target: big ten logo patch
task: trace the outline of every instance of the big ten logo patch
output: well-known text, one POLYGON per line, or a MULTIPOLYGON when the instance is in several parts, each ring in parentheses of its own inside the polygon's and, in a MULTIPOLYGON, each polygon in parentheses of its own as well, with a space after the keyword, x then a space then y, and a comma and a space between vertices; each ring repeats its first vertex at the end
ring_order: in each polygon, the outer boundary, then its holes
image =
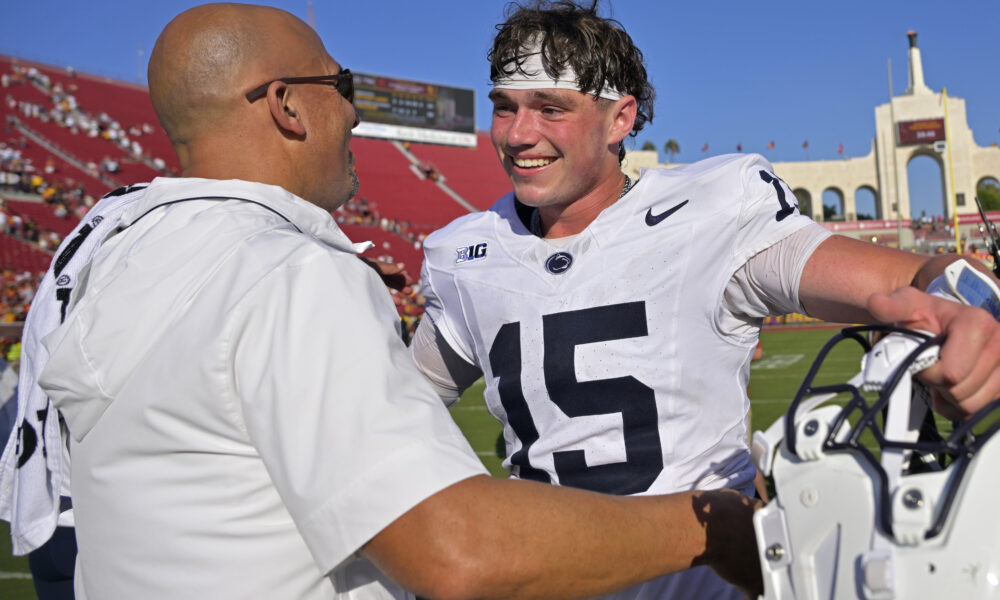
POLYGON ((486 258, 487 254, 487 243, 485 242, 456 249, 457 254, 456 263, 462 263, 486 258))

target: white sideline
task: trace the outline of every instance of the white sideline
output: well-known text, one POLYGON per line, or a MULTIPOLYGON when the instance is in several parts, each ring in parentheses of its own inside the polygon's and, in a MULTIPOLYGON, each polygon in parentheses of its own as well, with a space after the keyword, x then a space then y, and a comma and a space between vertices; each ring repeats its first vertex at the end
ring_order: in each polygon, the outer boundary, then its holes
POLYGON ((0 571, 0 580, 5 579, 23 579, 28 580, 32 579, 31 573, 15 572, 4 572, 0 571))

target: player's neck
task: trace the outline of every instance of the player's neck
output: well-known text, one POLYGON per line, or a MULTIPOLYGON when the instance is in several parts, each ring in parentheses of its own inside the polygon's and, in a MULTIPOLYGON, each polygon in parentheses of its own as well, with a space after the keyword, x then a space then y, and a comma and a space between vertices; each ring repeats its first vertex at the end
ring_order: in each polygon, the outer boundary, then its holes
POLYGON ((588 227, 601 213, 605 209, 615 203, 630 190, 634 182, 618 170, 615 177, 610 177, 606 182, 579 199, 567 204, 555 206, 545 206, 537 209, 532 219, 532 232, 544 238, 559 238, 578 234, 588 227))

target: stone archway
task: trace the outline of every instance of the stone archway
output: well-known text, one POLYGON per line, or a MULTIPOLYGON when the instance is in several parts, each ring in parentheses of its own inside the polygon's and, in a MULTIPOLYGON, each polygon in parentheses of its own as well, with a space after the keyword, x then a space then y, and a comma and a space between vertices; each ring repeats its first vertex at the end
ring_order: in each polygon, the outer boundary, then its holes
POLYGON ((1000 179, 991 175, 987 175, 980 178, 976 185, 976 194, 983 206, 985 210, 1000 210, 1000 179))
POLYGON ((917 149, 909 155, 905 163, 909 205, 909 212, 914 220, 922 221, 933 220, 937 215, 946 218, 953 212, 946 202, 946 195, 944 167, 941 156, 932 150, 922 149, 917 149))
POLYGON ((821 199, 823 207, 823 221, 842 221, 846 220, 845 206, 845 195, 839 187, 831 186, 823 190, 821 199))
POLYGON ((871 185, 862 185, 855 190, 854 197, 856 220, 864 220, 883 219, 882 208, 879 196, 876 190, 871 185))
POLYGON ((811 216, 813 215, 812 206, 812 197, 808 190, 801 188, 797 188, 793 190, 793 194, 796 198, 799 207, 799 211, 802 215, 811 216))

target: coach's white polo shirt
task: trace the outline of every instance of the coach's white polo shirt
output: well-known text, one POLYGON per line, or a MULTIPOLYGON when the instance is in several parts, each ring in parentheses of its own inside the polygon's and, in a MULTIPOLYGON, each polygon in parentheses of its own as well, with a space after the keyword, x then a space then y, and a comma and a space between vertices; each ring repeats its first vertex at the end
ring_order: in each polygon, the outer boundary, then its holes
POLYGON ((76 589, 80 598, 325 598, 366 596, 344 566, 367 540, 420 501, 459 480, 486 472, 432 390, 416 370, 398 336, 396 311, 378 276, 354 256, 352 245, 327 212, 277 187, 237 181, 160 178, 122 215, 123 230, 103 243, 63 325, 44 341, 51 355, 40 382, 65 417, 72 437, 73 492, 79 549, 76 589))

